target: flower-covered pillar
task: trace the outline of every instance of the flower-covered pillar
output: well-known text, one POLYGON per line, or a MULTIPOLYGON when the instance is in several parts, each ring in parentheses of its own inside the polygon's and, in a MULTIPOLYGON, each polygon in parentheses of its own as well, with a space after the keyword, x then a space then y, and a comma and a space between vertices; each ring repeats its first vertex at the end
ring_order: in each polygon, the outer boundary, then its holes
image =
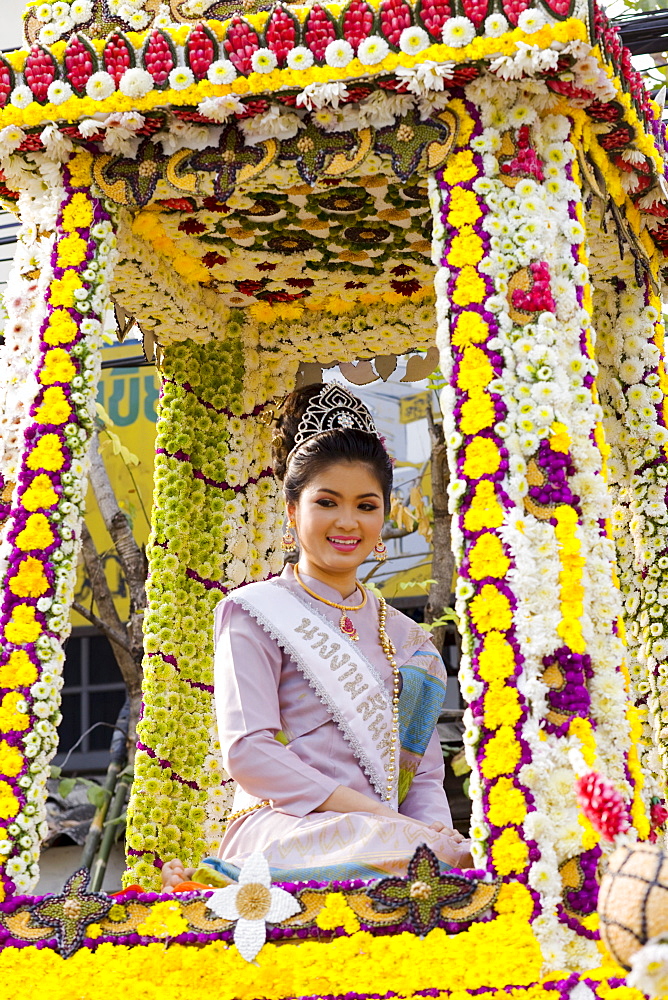
MULTIPOLYGON (((666 502, 668 491, 668 439, 664 331, 661 302, 657 290, 658 267, 653 252, 650 272, 637 276, 631 259, 617 265, 618 276, 609 280, 609 270, 599 266, 594 297, 597 337, 596 356, 600 369, 599 382, 607 438, 611 451, 607 467, 614 508, 612 520, 625 613, 629 671, 637 713, 635 739, 646 779, 644 798, 656 826, 663 826, 665 815, 662 808, 666 796, 668 756, 668 700, 664 691, 668 674, 668 631, 665 620, 668 603, 668 506, 666 502)), ((604 241, 600 231, 595 238, 599 248, 604 241)))
POLYGON ((572 118, 543 110, 522 87, 485 77, 466 88, 470 111, 476 122, 469 150, 460 152, 431 180, 438 322, 437 339, 447 385, 442 400, 450 452, 453 543, 459 568, 457 607, 463 628, 462 689, 467 701, 465 742, 472 775, 474 859, 498 875, 528 884, 534 901, 533 926, 548 965, 584 967, 595 960, 594 931, 600 846, 576 805, 574 777, 591 765, 608 775, 623 792, 637 830, 646 836, 647 822, 639 795, 642 778, 630 741, 619 596, 615 583, 615 554, 607 522, 611 509, 604 473, 606 448, 596 392, 589 277, 572 118))
POLYGON ((152 535, 149 546, 148 608, 145 620, 144 709, 138 728, 138 748, 129 818, 127 879, 149 885, 156 882, 162 862, 176 855, 195 865, 207 854, 217 850, 232 797, 222 768, 213 707, 213 612, 216 604, 230 589, 278 573, 283 565, 279 544, 282 513, 270 467, 270 429, 259 417, 266 402, 292 388, 297 365, 277 356, 274 364, 260 365, 256 327, 245 332, 242 315, 233 313, 223 341, 175 344, 165 350, 157 433, 152 535))
POLYGON ((89 154, 79 154, 61 171, 48 161, 23 180, 31 194, 20 199, 24 225, 22 246, 9 285, 10 320, 4 352, 10 356, 5 398, 6 421, 14 426, 4 438, 3 474, 5 482, 0 570, 2 585, 0 679, 0 852, 2 856, 2 891, 26 891, 36 882, 41 839, 45 831, 44 814, 45 787, 49 762, 56 750, 64 640, 70 632, 69 609, 73 596, 86 482, 88 444, 93 430, 102 326, 107 303, 109 279, 115 256, 115 238, 112 225, 93 188, 89 154), (32 368, 28 377, 21 367, 32 368))

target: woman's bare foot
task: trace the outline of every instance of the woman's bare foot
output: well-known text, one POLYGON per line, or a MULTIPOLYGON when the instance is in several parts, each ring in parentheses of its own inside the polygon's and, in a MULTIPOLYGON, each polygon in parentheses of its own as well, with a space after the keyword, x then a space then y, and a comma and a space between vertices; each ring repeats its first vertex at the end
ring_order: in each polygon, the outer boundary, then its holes
POLYGON ((182 861, 178 859, 173 860, 165 863, 161 871, 162 883, 162 887, 163 891, 173 891, 175 887, 182 883, 191 879, 194 872, 194 868, 185 868, 182 861))

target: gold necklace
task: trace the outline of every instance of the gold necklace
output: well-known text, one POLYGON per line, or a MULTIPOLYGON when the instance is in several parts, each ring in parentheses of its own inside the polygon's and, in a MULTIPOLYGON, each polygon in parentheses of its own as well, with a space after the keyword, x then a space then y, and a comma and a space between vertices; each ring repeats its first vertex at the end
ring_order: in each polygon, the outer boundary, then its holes
POLYGON ((363 598, 362 602, 356 606, 349 606, 331 601, 319 595, 307 586, 300 577, 297 563, 293 567, 295 578, 300 586, 311 596, 317 600, 322 602, 343 612, 339 621, 340 631, 345 635, 355 641, 359 641, 359 636, 353 623, 346 612, 349 612, 361 610, 367 603, 367 592, 359 582, 356 582, 356 587, 361 591, 363 598))
POLYGON ((393 679, 392 712, 392 722, 390 738, 390 757, 388 767, 388 777, 385 801, 392 802, 395 783, 397 777, 396 758, 397 743, 399 734, 399 713, 400 679, 399 668, 396 661, 396 648, 387 634, 385 626, 387 614, 387 604, 382 594, 379 598, 379 641, 392 669, 393 679))

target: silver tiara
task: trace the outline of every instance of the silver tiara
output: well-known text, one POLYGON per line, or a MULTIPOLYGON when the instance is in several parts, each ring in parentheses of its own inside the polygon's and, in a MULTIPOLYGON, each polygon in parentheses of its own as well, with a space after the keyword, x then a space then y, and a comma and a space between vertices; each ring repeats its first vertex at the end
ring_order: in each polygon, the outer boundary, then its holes
POLYGON ((306 441, 316 434, 330 430, 343 430, 356 429, 380 437, 369 411, 361 401, 337 381, 325 385, 319 394, 312 398, 299 423, 293 447, 287 459, 306 441))

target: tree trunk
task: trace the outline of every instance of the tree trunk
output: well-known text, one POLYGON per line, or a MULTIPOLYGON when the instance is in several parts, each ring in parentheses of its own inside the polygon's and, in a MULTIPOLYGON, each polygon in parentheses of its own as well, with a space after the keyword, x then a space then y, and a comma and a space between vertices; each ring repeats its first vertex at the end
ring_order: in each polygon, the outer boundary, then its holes
MULTIPOLYGON (((445 608, 449 607, 452 595, 452 583, 455 565, 451 544, 451 536, 447 489, 449 481, 449 469, 447 459, 447 450, 444 438, 443 425, 435 421, 430 407, 427 412, 431 442, 431 474, 433 511, 432 560, 432 576, 435 581, 431 586, 425 610, 425 622, 430 624, 442 616, 445 608)), ((438 626, 433 633, 433 643, 442 654, 445 637, 446 626, 438 626)))
POLYGON ((127 746, 129 763, 133 763, 136 743, 136 729, 141 708, 143 643, 142 625, 146 601, 145 585, 148 568, 144 555, 134 539, 129 519, 119 506, 99 449, 99 439, 96 433, 91 440, 91 457, 90 480, 102 518, 116 549, 130 596, 130 607, 128 623, 121 622, 108 587, 103 564, 85 524, 82 536, 82 552, 98 616, 78 605, 77 610, 108 637, 125 683, 130 703, 130 714, 127 746))

